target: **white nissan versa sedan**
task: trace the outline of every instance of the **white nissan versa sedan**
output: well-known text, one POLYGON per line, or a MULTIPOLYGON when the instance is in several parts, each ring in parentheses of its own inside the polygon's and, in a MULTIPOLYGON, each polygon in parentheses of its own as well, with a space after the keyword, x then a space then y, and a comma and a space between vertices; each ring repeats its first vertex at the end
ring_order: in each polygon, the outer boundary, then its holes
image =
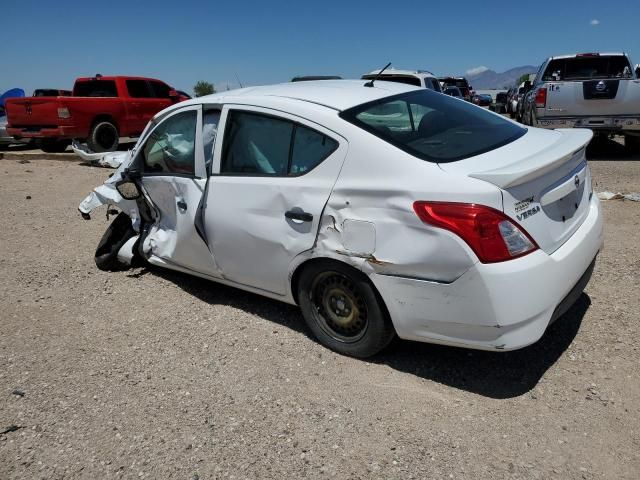
POLYGON ((299 306, 312 333, 328 348, 362 358, 380 352, 394 337, 487 350, 515 350, 537 341, 551 323, 571 306, 587 284, 604 237, 600 207, 592 186, 584 149, 593 135, 589 130, 546 130, 526 128, 483 109, 435 92, 397 83, 341 80, 293 83, 236 90, 179 103, 157 114, 116 173, 87 197, 78 208, 86 219, 97 205, 116 205, 122 210, 106 232, 95 253, 98 267, 110 271, 148 263, 199 276, 299 306))

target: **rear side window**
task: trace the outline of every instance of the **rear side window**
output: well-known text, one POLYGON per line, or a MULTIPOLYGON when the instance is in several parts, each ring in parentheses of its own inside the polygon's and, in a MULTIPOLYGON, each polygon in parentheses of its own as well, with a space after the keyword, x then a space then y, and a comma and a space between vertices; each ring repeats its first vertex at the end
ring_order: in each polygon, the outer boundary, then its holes
POLYGON ((410 154, 427 161, 439 163, 453 162, 484 153, 512 142, 526 133, 525 129, 483 109, 479 109, 471 104, 443 95, 425 89, 401 94, 364 104, 342 112, 339 116, 410 154))
POLYGON ((331 154, 338 146, 336 141, 318 132, 300 125, 297 125, 295 129, 291 160, 290 173, 294 175, 301 175, 311 170, 331 154))
POLYGON ((579 57, 550 60, 543 77, 543 81, 566 80, 575 80, 599 78, 629 78, 633 75, 628 59, 624 56, 587 56, 579 57))
POLYGON ((90 97, 118 97, 115 81, 111 80, 90 80, 88 81, 77 82, 74 87, 73 96, 90 97))
POLYGON ((257 176, 294 176, 301 175, 311 170, 331 154, 338 146, 336 141, 316 131, 290 121, 265 115, 231 110, 226 125, 221 168, 221 174, 257 176))
POLYGON ((437 79, 433 78, 425 78, 425 84, 426 88, 428 88, 438 92, 441 92, 442 90, 440 86, 440 84, 437 79))
POLYGON ((169 86, 161 82, 155 81, 150 81, 149 83, 152 89, 152 96, 156 98, 170 98, 169 94, 170 90, 169 86))
POLYGON ((130 97, 135 98, 149 98, 152 96, 147 84, 146 80, 126 80, 126 84, 128 92, 130 97))

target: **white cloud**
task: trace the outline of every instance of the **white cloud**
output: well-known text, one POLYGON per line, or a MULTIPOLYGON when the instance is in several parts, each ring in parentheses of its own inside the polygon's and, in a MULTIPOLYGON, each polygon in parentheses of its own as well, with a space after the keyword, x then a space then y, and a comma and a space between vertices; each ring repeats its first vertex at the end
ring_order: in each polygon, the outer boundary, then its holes
POLYGON ((471 68, 464 73, 468 76, 472 76, 480 74, 488 70, 489 70, 489 68, 485 66, 477 66, 479 67, 471 68))
POLYGON ((601 22, 597 19, 593 19, 590 21, 590 25, 593 26, 598 26, 600 23, 601 22))

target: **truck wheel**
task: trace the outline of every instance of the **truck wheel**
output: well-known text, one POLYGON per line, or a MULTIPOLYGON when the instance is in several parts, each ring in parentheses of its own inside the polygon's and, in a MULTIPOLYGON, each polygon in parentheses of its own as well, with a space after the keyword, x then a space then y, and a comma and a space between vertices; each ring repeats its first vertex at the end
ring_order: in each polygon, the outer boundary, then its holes
POLYGON ((640 136, 629 135, 625 135, 625 146, 626 150, 633 153, 637 153, 640 152, 640 136))
POLYGON ((115 125, 109 121, 100 121, 94 125, 87 140, 87 144, 92 151, 97 153, 104 152, 114 151, 117 149, 119 142, 119 134, 115 125))
POLYGON ((40 144, 40 148, 47 153, 60 153, 64 152, 71 143, 71 140, 48 139, 42 139, 40 144))
POLYGON ((298 297, 303 316, 308 326, 320 343, 333 350, 343 354, 361 358, 371 357, 385 348, 395 336, 395 331, 382 301, 374 288, 363 274, 348 266, 338 262, 328 261, 309 264, 302 272, 298 286, 298 297))

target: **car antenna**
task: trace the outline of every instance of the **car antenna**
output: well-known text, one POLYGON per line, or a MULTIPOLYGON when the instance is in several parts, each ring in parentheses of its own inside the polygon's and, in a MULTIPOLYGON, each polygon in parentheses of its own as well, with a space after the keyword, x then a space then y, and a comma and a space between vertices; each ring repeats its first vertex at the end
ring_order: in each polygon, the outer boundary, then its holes
POLYGON ((379 71, 374 78, 364 84, 365 87, 374 87, 374 81, 378 79, 381 75, 391 64, 391 62, 389 62, 386 66, 379 71))
POLYGON ((237 73, 236 71, 235 74, 235 75, 238 83, 241 89, 242 87, 243 89, 243 86, 241 82, 237 73))

